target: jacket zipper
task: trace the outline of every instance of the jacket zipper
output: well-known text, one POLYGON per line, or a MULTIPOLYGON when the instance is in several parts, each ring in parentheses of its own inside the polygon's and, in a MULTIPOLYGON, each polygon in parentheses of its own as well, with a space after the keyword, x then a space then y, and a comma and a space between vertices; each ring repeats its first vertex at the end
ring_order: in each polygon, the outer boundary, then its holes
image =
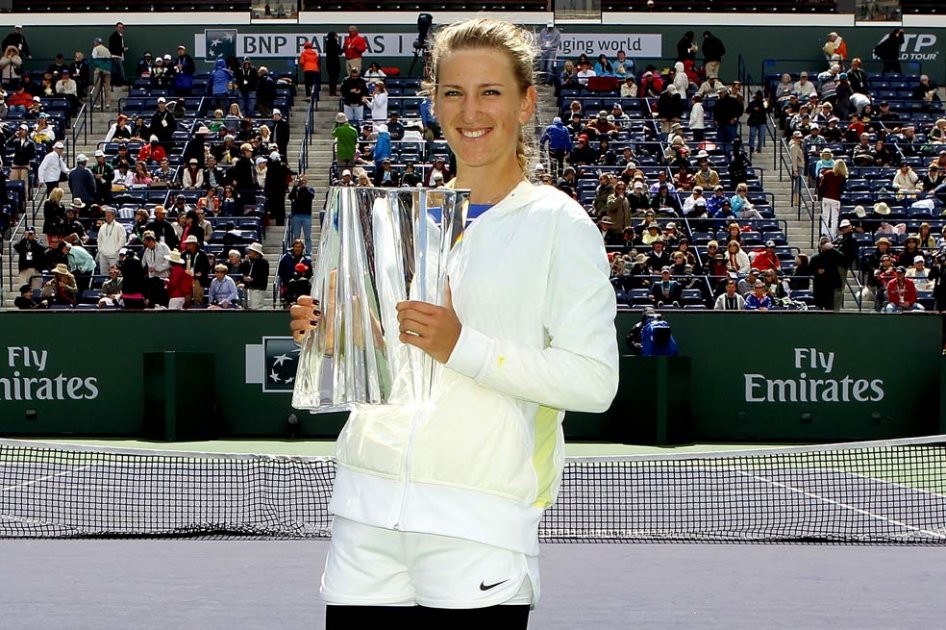
POLYGON ((420 423, 427 411, 427 407, 425 403, 416 411, 412 420, 408 438, 407 446, 403 460, 402 471, 401 494, 397 520, 394 525, 393 529, 399 532, 405 516, 406 504, 410 475, 411 461, 414 444, 415 436, 420 423))

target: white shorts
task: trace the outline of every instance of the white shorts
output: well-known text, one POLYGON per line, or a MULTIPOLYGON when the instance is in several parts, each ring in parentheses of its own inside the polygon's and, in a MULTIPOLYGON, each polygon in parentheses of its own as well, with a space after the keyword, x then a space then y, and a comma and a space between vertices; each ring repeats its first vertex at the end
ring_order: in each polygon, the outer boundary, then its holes
POLYGON ((321 583, 321 593, 327 604, 334 605, 382 606, 403 606, 420 605, 433 608, 462 609, 508 604, 534 606, 540 592, 537 557, 472 541, 430 534, 403 532, 374 527, 335 516, 333 535, 321 583))

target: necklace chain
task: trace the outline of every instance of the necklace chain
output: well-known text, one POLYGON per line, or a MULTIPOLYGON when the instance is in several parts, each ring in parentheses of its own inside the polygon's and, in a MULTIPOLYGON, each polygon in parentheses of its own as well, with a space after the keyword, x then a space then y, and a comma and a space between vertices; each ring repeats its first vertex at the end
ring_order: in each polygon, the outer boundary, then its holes
POLYGON ((492 205, 496 203, 504 198, 521 183, 525 180, 523 179, 514 182, 510 187, 506 188, 503 192, 488 200, 484 202, 483 201, 484 205, 492 205))

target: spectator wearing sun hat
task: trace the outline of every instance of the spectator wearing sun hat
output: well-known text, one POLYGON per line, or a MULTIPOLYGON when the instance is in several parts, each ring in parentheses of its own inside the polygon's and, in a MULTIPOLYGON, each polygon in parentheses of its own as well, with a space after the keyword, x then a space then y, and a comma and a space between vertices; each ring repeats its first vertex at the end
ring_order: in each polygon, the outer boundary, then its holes
POLYGON ((164 257, 170 265, 169 274, 166 286, 168 298, 167 309, 172 310, 182 310, 189 306, 193 292, 193 278, 185 268, 185 261, 179 251, 175 249, 164 257))
POLYGON ((95 261, 91 255, 85 248, 80 245, 71 243, 67 241, 61 241, 59 245, 59 250, 65 257, 70 272, 75 275, 78 288, 82 291, 88 288, 90 280, 96 269, 95 261))
POLYGON ((62 305, 73 306, 77 303, 78 289, 76 279, 65 264, 59 263, 52 269, 53 277, 48 281, 44 285, 41 292, 42 297, 51 305, 62 305))
POLYGON ((247 300, 247 308, 251 310, 259 310, 263 307, 268 286, 269 278, 269 264, 265 257, 264 251, 261 243, 253 242, 247 249, 247 255, 241 267, 242 280, 246 290, 247 300))

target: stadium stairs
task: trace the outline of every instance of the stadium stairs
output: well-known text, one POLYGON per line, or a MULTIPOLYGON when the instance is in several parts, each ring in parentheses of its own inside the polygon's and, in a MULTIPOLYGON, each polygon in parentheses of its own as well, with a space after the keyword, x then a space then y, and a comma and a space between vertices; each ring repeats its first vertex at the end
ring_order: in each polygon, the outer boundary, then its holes
MULTIPOLYGON (((112 97, 113 108, 108 111, 97 110, 93 113, 92 126, 93 132, 88 134, 88 143, 83 143, 81 138, 74 151, 70 151, 66 161, 74 167, 74 156, 84 153, 91 159, 110 126, 114 120, 119 99, 127 97, 128 91, 126 87, 114 89, 112 97)), ((308 104, 300 87, 290 114, 291 133, 287 160, 292 170, 296 171, 304 132, 305 120, 308 104)), ((270 283, 274 279, 279 260, 282 255, 285 230, 282 226, 270 226, 266 231, 263 245, 266 257, 270 264, 270 283)), ((3 251, 5 259, 4 272, 4 305, 6 309, 13 309, 13 302, 18 295, 18 288, 15 277, 13 283, 9 282, 9 265, 17 266, 16 256, 9 258, 9 241, 5 241, 3 251)), ((319 194, 315 207, 320 208, 325 196, 324 187, 313 181, 310 185, 315 185, 319 194)), ((42 234, 43 218, 40 204, 35 224, 38 236, 42 234)), ((71 204, 72 198, 68 185, 64 185, 63 205, 68 208, 71 204)), ((266 299, 264 308, 282 308, 278 302, 274 305, 270 291, 266 299)), ((17 235, 22 238, 22 231, 17 235)))

